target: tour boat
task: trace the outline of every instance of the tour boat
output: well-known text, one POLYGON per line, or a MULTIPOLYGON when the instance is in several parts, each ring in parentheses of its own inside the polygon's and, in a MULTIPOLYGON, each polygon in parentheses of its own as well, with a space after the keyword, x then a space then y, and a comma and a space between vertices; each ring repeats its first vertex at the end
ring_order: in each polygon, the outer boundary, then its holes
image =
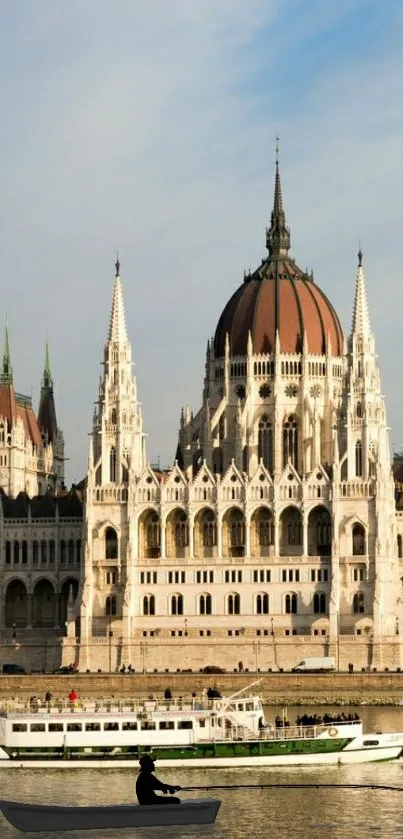
POLYGON ((5 817, 14 827, 23 832, 42 832, 109 829, 158 827, 188 825, 214 824, 222 801, 213 799, 189 799, 177 804, 150 806, 127 805, 80 806, 42 805, 11 801, 0 800, 0 809, 5 817))
POLYGON ((231 695, 187 699, 158 700, 90 700, 74 703, 52 702, 40 707, 13 701, 7 702, 0 711, 0 768, 26 767, 49 768, 85 768, 137 767, 140 755, 148 753, 163 767, 219 767, 282 766, 361 763, 399 758, 403 748, 403 732, 383 733, 364 733, 361 719, 344 719, 343 715, 323 720, 307 718, 297 725, 272 725, 265 720, 261 697, 253 692, 251 686, 231 695))

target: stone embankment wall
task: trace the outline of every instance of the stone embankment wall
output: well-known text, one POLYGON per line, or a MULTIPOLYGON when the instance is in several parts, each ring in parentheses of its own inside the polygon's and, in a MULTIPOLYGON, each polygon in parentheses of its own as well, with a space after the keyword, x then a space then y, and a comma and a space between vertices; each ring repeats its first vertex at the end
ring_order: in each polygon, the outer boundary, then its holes
MULTIPOLYGON (((49 689, 55 698, 66 698, 73 686, 81 697, 111 697, 118 698, 128 696, 142 698, 150 696, 161 697, 168 686, 174 696, 190 697, 193 692, 200 695, 203 689, 215 685, 222 694, 229 695, 249 686, 254 682, 254 674, 168 674, 124 675, 104 674, 0 676, 0 697, 10 697, 35 695, 42 698, 49 689)), ((265 704, 280 705, 313 705, 317 704, 344 705, 354 704, 399 705, 403 697, 403 673, 354 673, 308 674, 264 674, 253 688, 262 695, 265 704)))

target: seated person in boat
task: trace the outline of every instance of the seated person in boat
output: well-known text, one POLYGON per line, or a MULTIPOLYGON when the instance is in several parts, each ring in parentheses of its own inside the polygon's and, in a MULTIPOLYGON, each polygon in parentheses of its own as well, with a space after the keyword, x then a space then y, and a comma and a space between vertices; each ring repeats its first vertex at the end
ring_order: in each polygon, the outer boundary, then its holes
POLYGON ((180 799, 176 797, 165 799, 161 796, 156 795, 154 791, 159 790, 165 794, 169 793, 172 794, 182 788, 179 786, 171 786, 163 783, 155 777, 153 773, 155 769, 154 761, 150 755, 143 755, 140 759, 140 771, 136 783, 136 794, 140 805, 153 805, 180 804, 180 799))

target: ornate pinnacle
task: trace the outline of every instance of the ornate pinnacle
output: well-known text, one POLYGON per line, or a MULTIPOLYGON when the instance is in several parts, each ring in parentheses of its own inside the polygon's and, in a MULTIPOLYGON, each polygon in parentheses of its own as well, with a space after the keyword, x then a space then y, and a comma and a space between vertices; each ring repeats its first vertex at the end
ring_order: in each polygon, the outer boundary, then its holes
POLYGON ((290 247, 290 231, 286 224, 285 215, 283 208, 281 182, 279 166, 279 141, 277 136, 276 141, 276 165, 273 210, 272 209, 270 226, 266 231, 266 244, 270 256, 278 257, 287 255, 290 247))

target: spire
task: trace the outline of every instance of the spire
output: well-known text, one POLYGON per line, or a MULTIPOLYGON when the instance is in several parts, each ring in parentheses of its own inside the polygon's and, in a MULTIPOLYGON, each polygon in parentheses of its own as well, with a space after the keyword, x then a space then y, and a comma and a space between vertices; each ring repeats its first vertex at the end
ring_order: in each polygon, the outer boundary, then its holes
POLYGON ((270 257, 287 256, 290 246, 290 230, 286 225, 285 214, 283 208, 281 182, 279 166, 279 140, 277 136, 276 141, 276 161, 275 182, 273 208, 271 215, 271 221, 270 226, 266 231, 266 244, 270 257))
POLYGON ((354 305, 352 327, 352 334, 359 335, 365 340, 369 338, 371 334, 371 329, 368 306, 366 290, 365 278, 362 264, 363 260, 363 255, 360 247, 358 254, 358 264, 356 278, 354 305))
POLYGON ((123 344, 128 343, 128 339, 125 314, 122 287, 120 279, 120 264, 118 256, 115 266, 116 270, 111 313, 108 336, 108 341, 119 344, 123 344))
POLYGON ((0 376, 0 382, 6 384, 13 384, 13 374, 12 370, 10 352, 9 341, 8 326, 6 321, 5 328, 4 351, 3 355, 2 370, 0 376))
POLYGON ((50 366, 49 345, 48 340, 46 340, 45 349, 45 356, 44 369, 42 379, 41 392, 52 393, 53 391, 53 383, 50 366))

